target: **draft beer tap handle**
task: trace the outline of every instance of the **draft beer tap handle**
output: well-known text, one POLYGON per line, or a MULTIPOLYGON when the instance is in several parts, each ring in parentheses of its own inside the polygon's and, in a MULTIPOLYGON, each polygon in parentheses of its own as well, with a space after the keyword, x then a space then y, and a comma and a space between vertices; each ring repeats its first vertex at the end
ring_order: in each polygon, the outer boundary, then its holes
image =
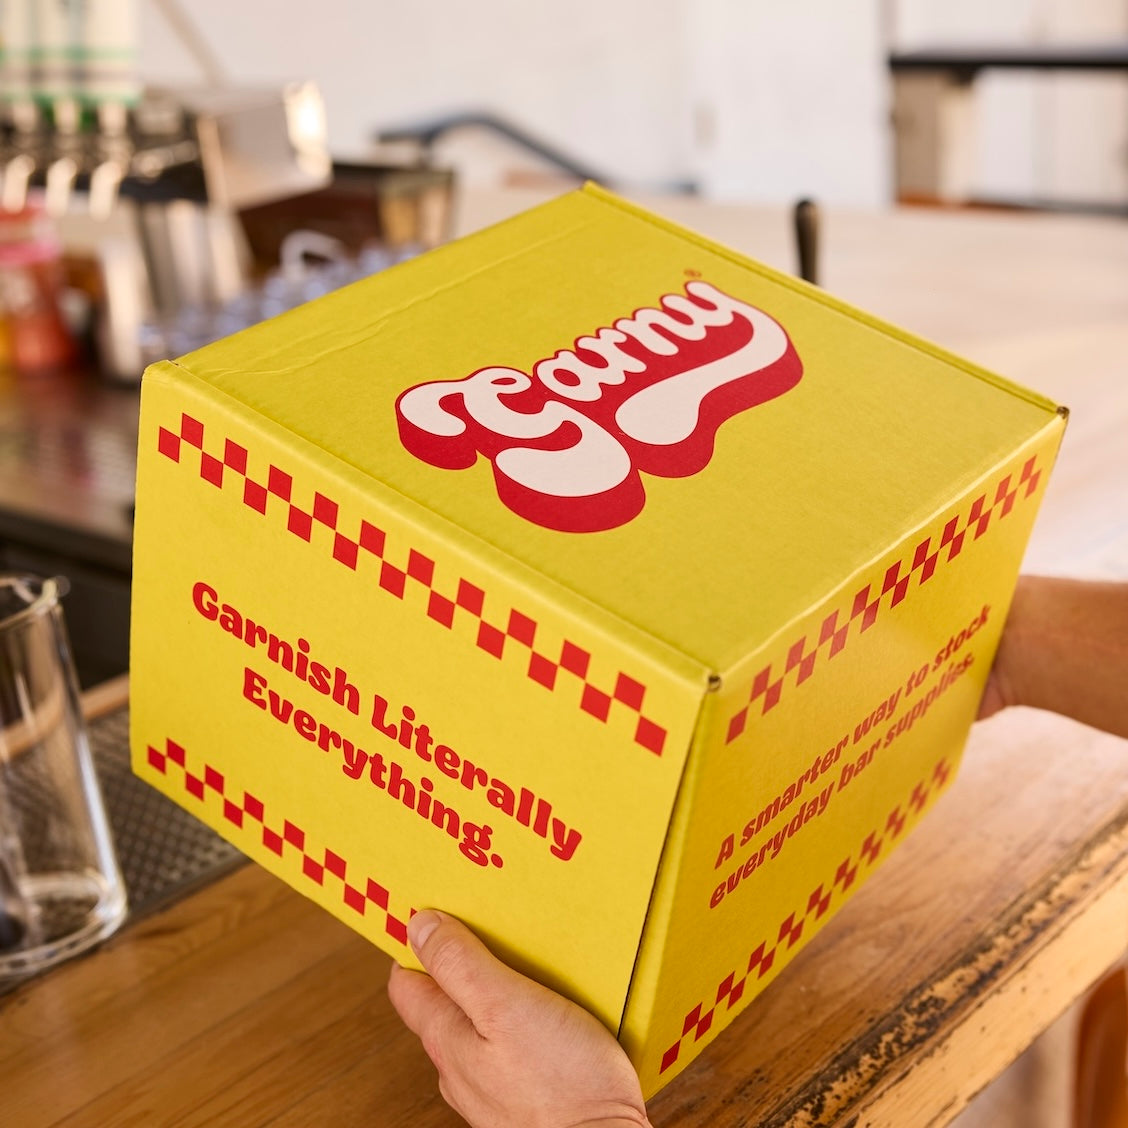
POLYGON ((798 260, 798 273, 801 278, 814 285, 819 285, 818 255, 819 247, 819 212, 817 204, 811 199, 799 199, 794 208, 794 223, 798 260))

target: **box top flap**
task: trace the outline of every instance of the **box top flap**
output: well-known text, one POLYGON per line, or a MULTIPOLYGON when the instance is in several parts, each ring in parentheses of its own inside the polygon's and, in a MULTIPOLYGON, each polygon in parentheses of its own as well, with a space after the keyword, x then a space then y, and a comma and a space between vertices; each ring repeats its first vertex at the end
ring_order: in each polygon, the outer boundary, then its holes
POLYGON ((712 669, 725 671, 958 490, 1054 419, 1054 405, 787 278, 589 186, 182 358, 196 377, 397 492, 599 608, 712 669))

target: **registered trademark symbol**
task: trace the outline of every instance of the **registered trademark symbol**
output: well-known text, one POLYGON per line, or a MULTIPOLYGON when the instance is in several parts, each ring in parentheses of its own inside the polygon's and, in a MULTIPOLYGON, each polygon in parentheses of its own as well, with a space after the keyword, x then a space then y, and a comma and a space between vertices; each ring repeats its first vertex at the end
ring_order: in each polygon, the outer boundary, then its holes
POLYGON ((700 278, 702 275, 700 271, 693 269, 686 269, 684 272, 685 276, 691 278, 700 278))

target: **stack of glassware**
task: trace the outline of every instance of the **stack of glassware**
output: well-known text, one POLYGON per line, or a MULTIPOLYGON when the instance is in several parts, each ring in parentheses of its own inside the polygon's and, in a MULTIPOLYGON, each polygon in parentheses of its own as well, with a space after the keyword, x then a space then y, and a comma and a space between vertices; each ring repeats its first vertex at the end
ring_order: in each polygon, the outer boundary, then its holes
POLYGON ((314 231, 298 230, 289 235, 281 246, 279 266, 267 274, 258 285, 250 287, 230 300, 214 305, 185 305, 171 315, 146 319, 139 330, 143 365, 159 360, 177 357, 345 286, 419 255, 424 248, 411 244, 392 249, 381 244, 368 244, 352 255, 339 241, 314 231))

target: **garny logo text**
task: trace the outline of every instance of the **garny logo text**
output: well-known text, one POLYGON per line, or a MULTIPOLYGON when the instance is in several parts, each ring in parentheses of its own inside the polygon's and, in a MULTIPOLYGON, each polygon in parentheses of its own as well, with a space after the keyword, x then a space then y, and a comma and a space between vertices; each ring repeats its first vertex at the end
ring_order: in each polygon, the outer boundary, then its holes
POLYGON ((699 472, 711 460, 717 430, 727 419, 789 391, 802 377, 802 365, 785 330, 774 318, 703 281, 690 281, 683 294, 661 296, 658 308, 642 308, 534 364, 531 375, 509 367, 485 367, 459 380, 423 382, 402 393, 396 405, 399 434, 405 449, 433 466, 453 470, 471 467, 480 453, 492 462, 498 497, 511 511, 541 526, 568 532, 592 532, 618 527, 640 514, 646 499, 640 474, 682 478, 699 472))

